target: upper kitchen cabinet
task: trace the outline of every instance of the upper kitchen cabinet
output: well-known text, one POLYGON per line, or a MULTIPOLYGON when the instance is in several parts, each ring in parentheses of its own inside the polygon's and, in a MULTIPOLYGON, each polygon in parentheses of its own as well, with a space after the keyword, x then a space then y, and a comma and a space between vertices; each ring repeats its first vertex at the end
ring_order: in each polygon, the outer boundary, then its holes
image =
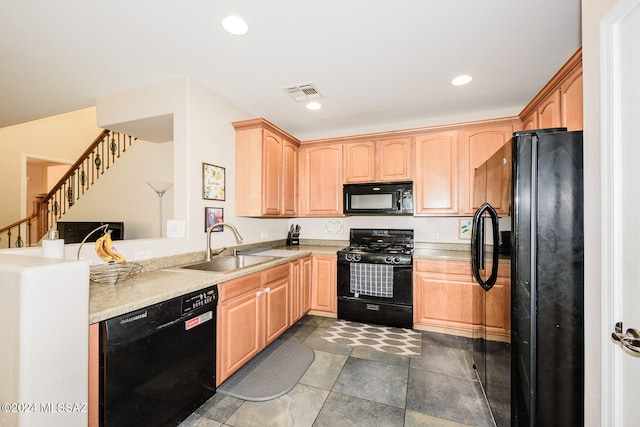
POLYGON ((412 163, 411 159, 412 149, 412 138, 409 137, 405 138, 386 139, 378 142, 377 151, 377 161, 379 173, 377 177, 380 181, 407 181, 412 179, 412 163))
POLYGON ((523 123, 523 129, 527 130, 556 127, 565 127, 570 131, 583 129, 583 99, 582 76, 582 62, 581 49, 579 49, 552 78, 523 110, 519 115, 523 123))
POLYGON ((570 131, 583 129, 583 89, 582 66, 572 71, 563 82, 560 89, 562 112, 562 124, 570 131))
POLYGON ((358 142, 345 143, 343 147, 344 153, 344 178, 346 183, 373 182, 376 180, 376 141, 362 141, 358 142))
POLYGON ((236 215, 252 217, 291 217, 297 215, 297 191, 298 157, 297 153, 299 142, 294 138, 264 119, 254 119, 233 123, 236 133, 236 215))
POLYGON ((437 215, 457 214, 459 209, 459 171, 460 155, 459 132, 455 130, 447 131, 431 132, 415 136, 415 150, 416 178, 414 184, 414 209, 416 215, 438 214, 437 215))
POLYGON ((343 145, 338 143, 330 143, 314 145, 302 145, 299 149, 299 216, 343 216, 342 192, 343 180, 343 145))
POLYGON ((461 188, 461 200, 460 213, 464 215, 473 215, 475 211, 479 206, 476 206, 481 198, 475 195, 474 180, 475 170, 490 158, 495 153, 503 147, 511 138, 514 131, 518 130, 520 125, 517 120, 508 120, 506 121, 497 121, 481 126, 469 128, 461 131, 463 144, 464 143, 461 176, 462 181, 461 188))
POLYGON ((511 183, 512 161, 512 149, 511 144, 506 143, 493 155, 484 163, 479 167, 475 169, 474 177, 473 196, 473 208, 477 209, 485 202, 490 204, 496 211, 500 215, 510 216, 511 183))
POLYGON ((411 169, 412 138, 399 138, 350 142, 344 143, 344 178, 346 183, 379 182, 402 181, 411 180, 412 176, 411 169))

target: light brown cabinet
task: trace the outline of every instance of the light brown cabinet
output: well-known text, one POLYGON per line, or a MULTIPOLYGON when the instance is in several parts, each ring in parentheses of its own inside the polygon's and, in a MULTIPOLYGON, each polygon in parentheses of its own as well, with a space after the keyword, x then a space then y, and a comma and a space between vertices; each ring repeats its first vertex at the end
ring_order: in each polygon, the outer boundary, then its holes
POLYGON ((459 210, 459 187, 460 153, 459 132, 455 130, 419 134, 415 138, 415 152, 416 174, 414 185, 414 211, 416 215, 443 214, 457 214, 459 210))
POLYGON ((300 146, 299 151, 299 216, 342 216, 343 207, 342 196, 343 174, 342 160, 343 144, 321 144, 319 145, 300 146))
POLYGON ((572 71, 563 81, 560 88, 562 120, 561 124, 570 131, 583 129, 583 87, 582 66, 572 71))
POLYGON ((514 130, 517 130, 515 123, 494 123, 487 126, 481 126, 468 129, 462 131, 462 137, 464 146, 463 150, 464 154, 461 178, 463 182, 461 186, 462 190, 462 196, 460 213, 464 215, 473 215, 475 211, 479 206, 478 201, 482 199, 475 196, 474 191, 475 191, 474 180, 475 170, 479 167, 508 142, 512 138, 514 130))
POLYGON ((321 312, 325 315, 327 314, 333 317, 337 316, 337 255, 312 255, 312 263, 311 310, 321 312))
POLYGON ((416 178, 414 182, 415 206, 415 215, 436 215, 469 216, 474 214, 479 196, 475 196, 474 179, 475 170, 508 142, 519 125, 518 119, 507 119, 476 123, 472 126, 463 127, 420 134, 415 136, 416 178))
POLYGON ((479 167, 475 169, 474 175, 473 206, 476 209, 486 202, 490 204, 496 211, 500 215, 510 215, 511 188, 512 156, 512 145, 506 142, 498 151, 479 167))
POLYGON ((565 127, 570 131, 583 129, 583 99, 582 62, 581 49, 579 49, 551 79, 522 111, 519 116, 522 120, 524 130, 559 127, 565 127))
POLYGON ((561 117, 560 94, 559 90, 556 90, 549 95, 540 105, 537 110, 538 121, 537 128, 548 128, 561 126, 561 117))
POLYGON ((99 361, 100 353, 100 344, 99 323, 94 323, 89 325, 88 333, 90 337, 88 341, 89 345, 88 356, 89 360, 88 365, 89 370, 88 381, 88 427, 99 427, 99 405, 100 383, 99 361))
POLYGON ((289 265, 285 264, 227 282, 219 287, 219 298, 218 309, 216 381, 219 385, 274 340, 289 327, 289 265))
POLYGON ((345 143, 343 147, 344 163, 344 180, 346 183, 373 182, 376 180, 376 141, 361 141, 357 142, 345 143))
POLYGON ((387 182, 412 180, 412 162, 411 158, 412 148, 412 138, 398 138, 366 141, 348 142, 344 143, 344 179, 346 183, 387 182))
POLYGON ((290 282, 291 286, 290 299, 290 324, 293 324, 302 318, 305 314, 309 312, 311 308, 311 292, 312 270, 312 257, 309 256, 290 263, 290 282))
MULTIPOLYGON (((474 292, 485 292, 473 279, 470 262, 441 260, 415 259, 414 264, 414 323, 416 328, 470 337, 478 320, 473 318, 480 310, 474 310, 474 292)), ((510 336, 510 264, 500 264, 498 268, 498 279, 491 291, 486 294, 486 331, 489 338, 496 340, 504 340, 510 336)))
POLYGON ((236 216, 263 217, 295 216, 297 212, 297 175, 298 171, 297 158, 298 141, 264 119, 257 119, 233 123, 236 133, 236 216))

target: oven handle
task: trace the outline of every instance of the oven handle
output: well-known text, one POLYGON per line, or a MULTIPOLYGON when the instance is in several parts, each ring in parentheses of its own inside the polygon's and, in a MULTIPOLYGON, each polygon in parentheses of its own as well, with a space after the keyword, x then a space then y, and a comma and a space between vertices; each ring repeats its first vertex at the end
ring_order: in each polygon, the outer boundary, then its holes
POLYGON ((408 264, 398 264, 378 263, 356 262, 347 261, 339 258, 338 260, 338 264, 344 265, 355 264, 359 264, 380 265, 389 265, 394 267, 395 268, 413 268, 413 262, 412 262, 408 264))

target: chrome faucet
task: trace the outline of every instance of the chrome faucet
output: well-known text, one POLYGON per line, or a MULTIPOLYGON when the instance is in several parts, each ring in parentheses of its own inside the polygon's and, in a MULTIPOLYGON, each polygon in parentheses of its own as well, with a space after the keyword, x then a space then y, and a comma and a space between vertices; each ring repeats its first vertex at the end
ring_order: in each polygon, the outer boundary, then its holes
POLYGON ((211 233, 214 228, 221 226, 226 226, 230 228, 233 232, 236 240, 236 243, 239 244, 243 242, 243 239, 236 228, 236 227, 231 224, 223 222, 220 222, 215 224, 208 228, 207 233, 207 240, 205 257, 205 261, 207 262, 211 261, 211 233))

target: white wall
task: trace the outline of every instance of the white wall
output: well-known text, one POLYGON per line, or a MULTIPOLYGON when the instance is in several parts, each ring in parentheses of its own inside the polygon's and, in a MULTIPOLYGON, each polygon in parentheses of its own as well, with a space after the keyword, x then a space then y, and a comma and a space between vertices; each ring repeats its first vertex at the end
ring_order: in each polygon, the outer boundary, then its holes
MULTIPOLYGON (((105 221, 124 222, 124 239, 135 239, 159 237, 159 202, 157 193, 146 183, 150 181, 162 181, 171 182, 173 178, 173 143, 155 143, 138 140, 110 166, 110 168, 74 205, 61 219, 61 221, 105 221)), ((173 190, 169 189, 163 196, 163 220, 173 217, 173 190)))
MULTIPOLYGON (((205 207, 223 207, 225 221, 236 225, 247 243, 285 238, 288 227, 287 219, 257 219, 236 217, 234 204, 235 182, 235 132, 231 123, 253 117, 248 113, 193 79, 186 77, 97 99, 98 123, 103 127, 116 130, 124 128, 133 136, 144 135, 150 131, 147 127, 148 121, 160 117, 170 117, 174 123, 166 129, 172 129, 173 135, 156 137, 173 140, 173 219, 186 222, 186 236, 184 241, 175 241, 176 253, 185 249, 196 251, 205 249, 204 212, 205 207), (226 174, 226 196, 224 201, 204 200, 202 194, 202 163, 224 167, 226 174)), ((231 232, 213 233, 212 246, 216 247, 236 245, 231 232)), ((126 254, 129 243, 119 243, 119 249, 126 254)), ((163 251, 159 255, 168 255, 172 251, 163 245, 163 251)), ((154 246, 153 240, 148 240, 148 246, 154 246)))
POLYGON ((0 128, 0 164, 2 171, 2 180, 0 180, 0 194, 2 198, 0 205, 0 226, 4 226, 19 220, 32 212, 25 210, 26 202, 23 198, 26 193, 26 157, 32 157, 64 163, 73 163, 102 130, 96 126, 96 110, 94 106, 84 109, 18 125, 0 128))
MULTIPOLYGON (((354 228, 405 228, 414 230, 414 238, 416 243, 439 243, 454 244, 466 246, 470 245, 470 239, 460 235, 460 221, 472 219, 469 217, 461 217, 457 218, 443 217, 382 216, 352 216, 339 218, 297 218, 289 220, 289 224, 297 224, 301 226, 301 239, 349 240, 349 229, 354 228), (336 229, 342 229, 335 233, 336 229)), ((500 218, 500 230, 510 230, 510 217, 500 218)))

